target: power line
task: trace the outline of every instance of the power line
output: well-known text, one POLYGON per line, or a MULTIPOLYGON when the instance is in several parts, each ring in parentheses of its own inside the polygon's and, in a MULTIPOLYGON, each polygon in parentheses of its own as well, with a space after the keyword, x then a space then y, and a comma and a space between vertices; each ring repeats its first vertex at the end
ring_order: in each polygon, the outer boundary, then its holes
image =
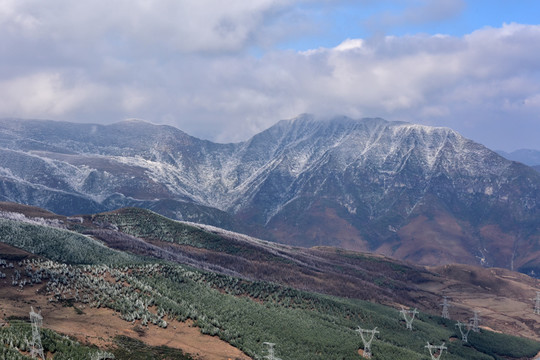
POLYGON ((458 327, 462 337, 462 341, 466 343, 468 342, 468 336, 472 327, 472 326, 470 322, 466 324, 462 323, 459 320, 456 324, 457 328, 458 327), (466 327, 466 331, 463 330, 463 327, 466 327))
POLYGON ((479 320, 480 322, 479 312, 476 310, 475 309, 473 318, 470 319, 470 321, 472 325, 472 331, 475 332, 479 332, 479 320))
POLYGON ((379 332, 376 327, 372 330, 361 329, 360 325, 356 331, 359 332, 364 345, 364 349, 363 356, 366 358, 371 358, 372 353, 371 352, 371 344, 376 334, 380 333, 379 332), (364 334, 368 335, 372 335, 368 338, 369 337, 364 337, 364 334))
POLYGON ((416 314, 418 314, 418 312, 416 308, 412 310, 406 310, 402 308, 402 310, 400 310, 400 312, 403 316, 406 322, 406 328, 412 331, 412 323, 414 319, 416 314))
POLYGON ((429 348, 428 349, 430 353, 431 357, 432 360, 438 360, 441 358, 443 351, 443 350, 447 350, 447 346, 446 348, 444 341, 441 346, 440 344, 439 346, 432 345, 428 342, 425 348, 429 348))
POLYGON ((271 360, 281 360, 281 359, 275 356, 275 352, 274 348, 275 344, 273 343, 268 342, 264 342, 263 344, 268 346, 268 356, 267 354, 264 358, 271 360))
POLYGON ((32 329, 32 341, 30 345, 30 350, 32 358, 40 358, 43 360, 45 360, 40 334, 40 330, 42 326, 43 318, 41 315, 41 310, 38 314, 34 310, 32 306, 31 308, 30 317, 32 329))
POLYGON ((440 305, 444 308, 442 308, 442 317, 446 319, 450 319, 449 312, 449 307, 451 307, 450 302, 449 304, 447 296, 444 296, 442 305, 441 303, 440 305))

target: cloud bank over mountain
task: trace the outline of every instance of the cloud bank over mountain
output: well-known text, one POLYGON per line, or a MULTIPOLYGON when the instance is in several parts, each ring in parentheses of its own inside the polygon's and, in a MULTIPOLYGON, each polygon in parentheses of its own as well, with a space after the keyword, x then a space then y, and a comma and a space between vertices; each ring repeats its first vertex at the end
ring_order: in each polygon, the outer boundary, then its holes
POLYGON ((494 148, 509 149, 536 146, 540 105, 540 26, 512 23, 482 28, 462 36, 434 34, 384 35, 384 28, 402 24, 441 21, 458 13, 464 6, 463 1, 412 2, 400 12, 383 11, 363 19, 362 25, 379 24, 368 37, 345 39, 340 45, 302 50, 284 50, 282 45, 292 39, 324 30, 324 12, 344 1, 234 1, 225 3, 215 0, 193 1, 130 1, 79 3, 55 0, 45 3, 30 1, 6 1, 0 8, 0 45, 3 55, 0 61, 0 116, 108 123, 127 118, 140 118, 157 123, 171 124, 197 136, 223 142, 243 140, 274 123, 276 118, 290 118, 305 112, 324 115, 341 114, 357 117, 374 116, 451 127, 476 140, 494 148), (418 16, 412 16, 412 9, 416 9, 418 16))

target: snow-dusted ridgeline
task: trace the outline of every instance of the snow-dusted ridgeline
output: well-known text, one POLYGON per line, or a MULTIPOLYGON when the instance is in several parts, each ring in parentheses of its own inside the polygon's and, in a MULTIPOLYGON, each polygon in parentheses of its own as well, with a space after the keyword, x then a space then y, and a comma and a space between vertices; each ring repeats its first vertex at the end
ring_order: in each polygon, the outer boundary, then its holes
POLYGON ((282 121, 244 142, 233 144, 218 144, 194 138, 170 126, 160 126, 138 121, 129 121, 106 126, 101 125, 21 120, 0 120, 0 199, 40 206, 62 214, 91 213, 126 206, 142 206, 184 220, 213 222, 226 214, 249 226, 264 228, 272 239, 298 245, 335 245, 358 249, 375 250, 400 257, 411 255, 399 255, 400 242, 415 232, 404 228, 420 215, 432 219, 434 212, 472 225, 455 225, 454 230, 434 224, 432 230, 442 237, 441 244, 457 241, 471 253, 471 261, 478 262, 478 249, 486 249, 483 261, 491 265, 510 266, 519 248, 518 242, 528 242, 522 235, 514 235, 514 228, 532 227, 540 212, 540 175, 529 168, 506 159, 450 129, 387 121, 377 118, 356 120, 345 117, 318 120, 308 114, 294 119, 282 121), (503 225, 514 241, 511 259, 495 259, 488 245, 494 230, 480 230, 479 224, 503 225), (207 220, 199 220, 197 206, 206 206, 207 220), (450 241, 447 236, 449 231, 454 232, 450 241), (394 244, 383 247, 385 241, 394 244))

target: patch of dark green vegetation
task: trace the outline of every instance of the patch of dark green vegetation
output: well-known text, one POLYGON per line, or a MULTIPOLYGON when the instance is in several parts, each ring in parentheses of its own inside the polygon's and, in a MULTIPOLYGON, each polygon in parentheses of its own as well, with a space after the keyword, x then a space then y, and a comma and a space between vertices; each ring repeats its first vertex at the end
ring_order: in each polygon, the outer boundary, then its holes
MULTIPOLYGON (((232 255, 255 256, 261 255, 256 246, 231 239, 173 220, 147 210, 138 208, 125 208, 114 212, 95 215, 92 219, 95 223, 105 226, 113 225, 123 232, 130 235, 144 239, 161 241, 185 245, 225 253, 232 255)), ((279 261, 283 261, 280 257, 266 255, 279 261)))
MULTIPOLYGON (((33 359, 29 356, 30 346, 32 339, 32 331, 31 326, 28 322, 14 320, 9 322, 8 326, 0 328, 0 359, 19 360, 33 359)), ((40 331, 41 341, 44 353, 56 360, 85 360, 90 359, 98 353, 99 349, 82 345, 78 342, 71 339, 69 337, 63 336, 51 330, 45 328, 40 331)), ((103 351, 99 353, 105 354, 103 351)))
POLYGON ((364 263, 369 263, 378 264, 382 267, 388 267, 394 272, 411 274, 409 273, 416 273, 420 272, 416 268, 394 262, 391 259, 378 257, 374 255, 371 255, 349 251, 341 249, 336 249, 335 251, 338 256, 342 258, 349 259, 358 260, 364 263))
POLYGON ((116 348, 111 351, 116 360, 195 360, 190 354, 186 354, 181 350, 163 346, 151 346, 147 345, 141 341, 136 339, 124 336, 117 336, 115 339, 116 348))
POLYGON ((4 219, 0 219, 0 241, 9 245, 14 246, 37 255, 45 257, 52 260, 72 264, 96 264, 105 263, 109 264, 130 263, 136 262, 137 258, 126 253, 113 250, 93 239, 71 231, 9 220, 4 219))
POLYGON ((163 297, 156 299, 156 305, 166 313, 180 320, 191 318, 203 333, 220 337, 255 358, 265 356, 264 342, 276 343, 277 356, 286 359, 358 359, 357 350, 362 347, 358 333, 354 331, 359 325, 366 329, 378 328, 380 333, 373 345, 373 359, 430 359, 425 346, 427 342, 434 344, 447 343, 448 349, 445 359, 497 359, 501 357, 516 358, 535 355, 540 349, 540 344, 533 341, 483 331, 478 337, 472 337, 468 345, 459 341, 449 342, 449 338, 457 336, 454 324, 438 317, 421 313, 415 321, 413 331, 407 331, 398 310, 360 300, 346 299, 300 291, 274 284, 241 280, 226 276, 183 269, 175 266, 164 266, 160 271, 147 275, 136 271, 132 273, 138 280, 156 290, 163 297), (502 336, 495 341, 511 344, 503 347, 492 346, 490 352, 485 351, 482 344, 494 336, 502 336))
POLYGON ((468 336, 472 347, 479 351, 483 352, 498 360, 502 360, 508 358, 532 358, 535 354, 531 354, 531 349, 534 349, 537 343, 532 340, 513 337, 509 337, 503 334, 492 332, 486 332, 482 331, 481 333, 472 333, 468 336))

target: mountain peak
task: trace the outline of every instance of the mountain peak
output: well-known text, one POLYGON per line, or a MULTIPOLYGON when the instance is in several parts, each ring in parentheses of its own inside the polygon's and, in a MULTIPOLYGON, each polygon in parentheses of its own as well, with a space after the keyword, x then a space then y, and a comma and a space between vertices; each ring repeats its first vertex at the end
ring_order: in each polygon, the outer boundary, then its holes
POLYGON ((246 228, 268 239, 301 246, 326 245, 373 251, 421 263, 438 264, 453 262, 477 263, 540 272, 540 262, 537 250, 540 237, 540 174, 521 164, 512 162, 449 129, 374 118, 354 119, 345 116, 321 118, 305 113, 293 119, 281 121, 245 142, 234 144, 216 144, 194 138, 173 127, 134 120, 108 125, 38 122, 18 127, 3 122, 0 131, 3 147, 0 151, 0 199, 36 205, 64 214, 110 210, 124 206, 138 206, 156 210, 173 217, 186 220, 204 218, 193 213, 199 211, 210 222, 229 217, 228 223, 241 223, 246 228))
POLYGON ((152 124, 152 123, 146 120, 135 118, 129 118, 122 120, 117 123, 141 123, 152 124))
POLYGON ((393 128, 405 131, 421 133, 425 135, 431 135, 436 133, 443 134, 449 134, 462 137, 457 132, 447 127, 439 127, 417 124, 401 121, 391 121, 376 117, 369 117, 357 119, 345 116, 322 117, 311 114, 302 114, 294 118, 286 120, 282 120, 270 128, 278 128, 282 131, 296 131, 301 130, 308 134, 317 130, 326 129, 340 129, 343 131, 364 131, 368 130, 375 131, 376 129, 393 128))

